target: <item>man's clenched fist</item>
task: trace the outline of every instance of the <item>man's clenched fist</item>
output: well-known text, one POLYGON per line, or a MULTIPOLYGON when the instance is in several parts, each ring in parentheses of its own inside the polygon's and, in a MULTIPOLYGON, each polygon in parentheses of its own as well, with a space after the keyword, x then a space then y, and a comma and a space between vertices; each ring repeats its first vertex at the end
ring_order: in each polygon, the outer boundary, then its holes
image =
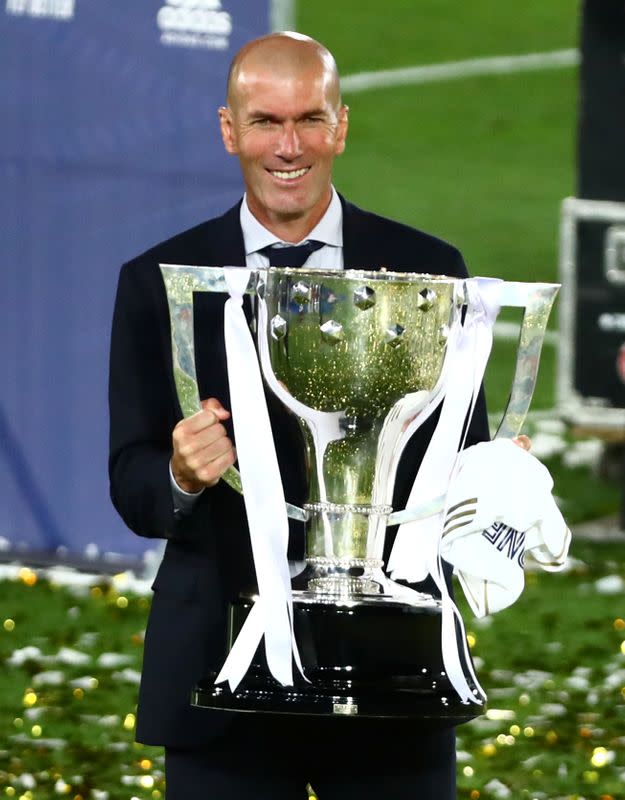
POLYGON ((216 398, 210 398, 201 402, 202 409, 192 416, 182 420, 175 427, 172 435, 173 451, 171 462, 172 473, 177 484, 184 491, 191 493, 199 492, 203 488, 215 485, 227 468, 234 464, 236 457, 234 447, 221 422, 229 418, 230 414, 216 398))

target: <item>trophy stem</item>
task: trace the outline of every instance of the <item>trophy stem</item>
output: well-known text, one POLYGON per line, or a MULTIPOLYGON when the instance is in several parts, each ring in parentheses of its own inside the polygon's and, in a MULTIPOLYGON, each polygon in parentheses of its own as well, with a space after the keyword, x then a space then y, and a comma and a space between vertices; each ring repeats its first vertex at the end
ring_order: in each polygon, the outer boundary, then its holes
POLYGON ((326 595, 330 598, 349 599, 364 595, 384 595, 385 577, 382 570, 384 537, 388 518, 393 508, 387 505, 364 505, 318 502, 307 504, 305 508, 309 515, 306 560, 309 570, 308 590, 317 595, 326 595), (327 530, 332 532, 331 550, 327 544, 327 530))

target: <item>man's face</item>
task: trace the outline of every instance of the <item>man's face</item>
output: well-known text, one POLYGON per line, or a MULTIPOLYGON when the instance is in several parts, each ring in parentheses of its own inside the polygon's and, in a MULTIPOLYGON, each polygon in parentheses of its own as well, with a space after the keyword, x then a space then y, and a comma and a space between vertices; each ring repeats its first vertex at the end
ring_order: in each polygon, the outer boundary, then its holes
POLYGON ((220 121, 223 140, 227 151, 238 156, 247 192, 248 203, 253 214, 266 227, 291 220, 310 221, 312 227, 320 219, 329 204, 332 166, 335 157, 344 151, 347 128, 347 107, 341 107, 328 96, 333 94, 322 68, 297 71, 293 74, 277 75, 264 67, 243 69, 232 91, 230 107, 220 109, 220 121))

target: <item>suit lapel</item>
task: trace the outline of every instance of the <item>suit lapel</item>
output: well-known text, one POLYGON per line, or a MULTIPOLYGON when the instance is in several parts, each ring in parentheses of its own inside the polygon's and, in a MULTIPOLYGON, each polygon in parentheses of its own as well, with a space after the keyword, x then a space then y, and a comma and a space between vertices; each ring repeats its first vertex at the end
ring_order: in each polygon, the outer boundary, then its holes
POLYGON ((339 194, 343 212, 343 256, 345 269, 357 269, 378 270, 380 265, 372 263, 372 247, 371 236, 366 223, 366 215, 358 208, 347 201, 339 194))
POLYGON ((206 256, 206 266, 245 266, 246 260, 243 236, 240 224, 240 214, 241 200, 237 205, 230 209, 221 217, 210 221, 206 224, 205 229, 202 233, 205 240, 206 256))

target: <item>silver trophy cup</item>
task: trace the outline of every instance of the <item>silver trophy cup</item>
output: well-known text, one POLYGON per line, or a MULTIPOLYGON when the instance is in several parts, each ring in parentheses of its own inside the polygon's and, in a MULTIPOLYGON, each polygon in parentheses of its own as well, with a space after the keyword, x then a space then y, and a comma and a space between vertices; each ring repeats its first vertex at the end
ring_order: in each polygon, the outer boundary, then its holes
MULTIPOLYGON (((285 688, 271 677, 260 647, 245 679, 234 692, 215 684, 211 674, 194 689, 192 702, 198 706, 286 713, 432 717, 460 723, 479 712, 454 700, 440 654, 440 600, 429 595, 413 593, 409 600, 384 573, 383 555, 387 526, 415 519, 423 509, 392 509, 396 471, 404 445, 426 409, 441 398, 448 345, 462 324, 470 294, 463 279, 408 273, 269 268, 250 271, 247 291, 254 296, 258 355, 266 384, 299 420, 305 438, 309 471, 308 499, 303 509, 287 506, 290 516, 306 521, 306 567, 301 588, 293 592, 295 633, 307 680, 285 688)), ((193 339, 193 293, 202 291, 227 292, 222 268, 161 265, 170 310, 175 382, 184 416, 199 410, 193 339)), ((502 305, 525 308, 510 400, 497 435, 512 437, 520 431, 534 389, 546 324, 558 287, 550 284, 505 283, 502 290, 502 305)), ((242 597, 233 603, 229 636, 232 645, 253 603, 253 597, 242 597)), ((241 491, 240 477, 233 468, 223 478, 236 490, 241 491)))

